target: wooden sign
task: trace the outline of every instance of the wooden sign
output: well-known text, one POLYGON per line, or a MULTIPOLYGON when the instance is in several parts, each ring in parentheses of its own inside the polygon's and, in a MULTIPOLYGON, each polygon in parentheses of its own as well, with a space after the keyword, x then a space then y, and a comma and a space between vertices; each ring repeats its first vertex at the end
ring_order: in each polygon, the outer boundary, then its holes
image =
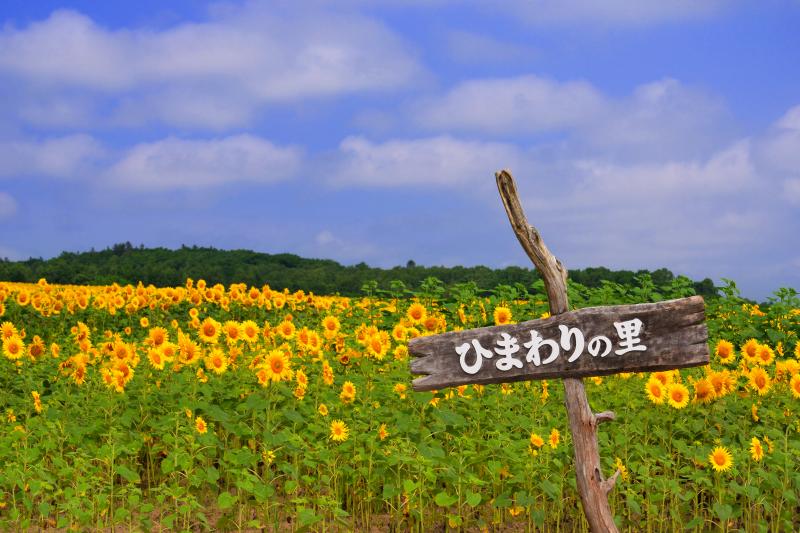
POLYGON ((699 295, 686 298, 653 303, 586 308, 557 315, 547 319, 533 320, 510 325, 487 327, 414 338, 408 343, 409 353, 417 358, 410 363, 411 373, 428 375, 413 381, 414 391, 425 391, 467 384, 485 384, 537 379, 597 376, 626 372, 654 371, 704 365, 709 363, 708 339, 703 300, 699 295))

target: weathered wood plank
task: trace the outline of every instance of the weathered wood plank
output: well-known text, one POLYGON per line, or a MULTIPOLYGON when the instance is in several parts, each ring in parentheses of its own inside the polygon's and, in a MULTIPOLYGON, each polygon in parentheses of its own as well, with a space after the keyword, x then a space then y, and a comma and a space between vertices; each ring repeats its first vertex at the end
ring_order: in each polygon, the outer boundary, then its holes
POLYGON ((703 298, 698 295, 687 298, 653 303, 587 308, 565 313, 545 319, 533 320, 511 325, 487 327, 412 339, 408 345, 410 354, 416 358, 410 364, 412 374, 427 374, 413 381, 413 390, 422 391, 466 384, 486 384, 536 379, 599 376, 623 372, 654 371, 703 365, 709 362, 703 298), (505 358, 497 352, 503 334, 515 339, 518 350, 509 356, 519 362, 520 368, 498 362, 505 358), (637 320, 641 321, 638 334, 625 341, 616 325, 637 320), (533 330, 545 343, 539 349, 539 359, 528 357, 533 330), (569 328, 577 328, 583 334, 584 348, 578 357, 571 361, 577 339, 569 328), (491 352, 478 363, 473 340, 491 352), (609 342, 598 340, 594 346, 596 356, 590 353, 591 341, 597 337, 605 337, 609 342), (559 353, 550 361, 554 344, 559 353), (462 358, 457 349, 465 350, 465 344, 468 349, 462 358), (475 373, 468 373, 465 368, 473 369, 480 367, 475 373))

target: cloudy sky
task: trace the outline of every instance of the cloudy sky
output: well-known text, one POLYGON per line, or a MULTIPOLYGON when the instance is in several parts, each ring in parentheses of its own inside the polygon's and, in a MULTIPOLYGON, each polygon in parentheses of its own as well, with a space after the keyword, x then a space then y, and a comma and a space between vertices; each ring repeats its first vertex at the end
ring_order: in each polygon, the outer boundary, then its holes
POLYGON ((148 246, 206 245, 318 257, 390 267, 412 259, 424 265, 529 265, 510 229, 494 185, 494 170, 510 168, 516 177, 525 208, 551 249, 568 267, 667 268, 694 278, 733 278, 746 296, 762 299, 779 287, 800 287, 800 1, 674 0, 471 0, 381 0, 205 2, 197 0, 120 2, 7 0, 0 7, 0 258, 48 257, 127 241, 148 246))

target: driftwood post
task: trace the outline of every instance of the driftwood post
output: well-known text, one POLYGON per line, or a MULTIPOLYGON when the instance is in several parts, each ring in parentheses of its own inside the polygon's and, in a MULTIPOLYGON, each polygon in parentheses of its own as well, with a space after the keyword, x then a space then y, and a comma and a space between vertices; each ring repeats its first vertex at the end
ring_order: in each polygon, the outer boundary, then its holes
MULTIPOLYGON (((614 419, 614 412, 608 411, 595 414, 591 411, 582 380, 578 378, 564 378, 565 400, 574 449, 577 486, 586 518, 593 532, 617 532, 607 497, 620 473, 618 469, 610 478, 605 479, 601 470, 597 436, 597 428, 600 423, 614 419)), ((569 308, 566 284, 567 272, 559 260, 555 258, 544 243, 538 231, 528 223, 519 199, 514 178, 508 170, 501 170, 495 174, 498 189, 511 225, 521 245, 543 278, 548 298, 550 311, 553 316, 568 312, 569 308)))
POLYGON ((593 532, 617 531, 608 503, 607 496, 619 475, 619 471, 606 480, 602 475, 597 440, 597 428, 600 423, 614 419, 614 412, 591 413, 581 378, 627 372, 647 372, 704 365, 709 361, 708 338, 703 299, 699 296, 649 303, 595 307, 569 311, 566 285, 567 273, 563 266, 548 250, 536 229, 528 224, 519 200, 514 180, 507 170, 496 173, 498 188, 514 233, 544 280, 552 317, 419 337, 409 340, 409 353, 415 358, 410 363, 411 373, 424 375, 412 381, 414 391, 424 391, 469 384, 490 384, 536 379, 561 378, 564 382, 566 407, 574 446, 577 486, 586 518, 593 532))

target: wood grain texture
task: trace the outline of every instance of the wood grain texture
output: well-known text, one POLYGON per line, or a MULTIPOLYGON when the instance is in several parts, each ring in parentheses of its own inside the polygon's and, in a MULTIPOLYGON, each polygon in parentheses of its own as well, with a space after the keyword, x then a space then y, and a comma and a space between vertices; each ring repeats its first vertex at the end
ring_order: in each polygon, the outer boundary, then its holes
MULTIPOLYGON (((410 362, 411 373, 428 375, 413 381, 413 390, 422 391, 474 383, 485 384, 537 379, 598 376, 624 372, 654 371, 703 365, 708 364, 709 358, 703 299, 699 295, 687 298, 654 303, 587 308, 560 314, 547 319, 533 320, 511 325, 487 327, 412 339, 408 346, 410 355, 418 358, 410 362), (574 362, 567 362, 572 350, 561 349, 558 357, 551 363, 538 366, 525 360, 527 349, 521 345, 531 338, 531 330, 535 330, 544 338, 559 341, 561 337, 559 326, 577 328, 584 333, 586 344, 595 336, 605 336, 612 342, 612 351, 605 357, 593 356, 584 348, 583 353, 574 362), (522 368, 512 368, 506 371, 498 369, 496 363, 501 357, 496 354, 490 359, 484 359, 480 370, 475 374, 468 374, 461 367, 455 347, 477 339, 484 348, 493 349, 502 332, 517 339, 521 350, 512 356, 522 362, 522 368), (614 352, 622 347, 614 323, 635 319, 641 320, 643 324, 638 336, 639 344, 646 347, 646 351, 632 351, 619 355, 614 352)), ((467 360, 471 363, 474 359, 474 351, 471 347, 467 360)), ((543 356, 550 353, 550 348, 543 348, 543 356)))
MULTIPOLYGON (((598 420, 591 411, 582 380, 578 378, 565 378, 563 382, 565 389, 565 403, 573 440, 577 486, 585 516, 593 532, 617 532, 607 497, 620 470, 608 480, 604 479, 601 471, 598 445, 596 435, 598 420)), ((546 247, 537 230, 528 223, 519 199, 514 178, 508 170, 501 170, 495 174, 497 186, 512 228, 524 250, 542 276, 548 296, 551 315, 555 316, 569 311, 568 295, 566 287, 567 271, 546 247)), ((603 420, 613 419, 613 412, 605 412, 603 420)))

